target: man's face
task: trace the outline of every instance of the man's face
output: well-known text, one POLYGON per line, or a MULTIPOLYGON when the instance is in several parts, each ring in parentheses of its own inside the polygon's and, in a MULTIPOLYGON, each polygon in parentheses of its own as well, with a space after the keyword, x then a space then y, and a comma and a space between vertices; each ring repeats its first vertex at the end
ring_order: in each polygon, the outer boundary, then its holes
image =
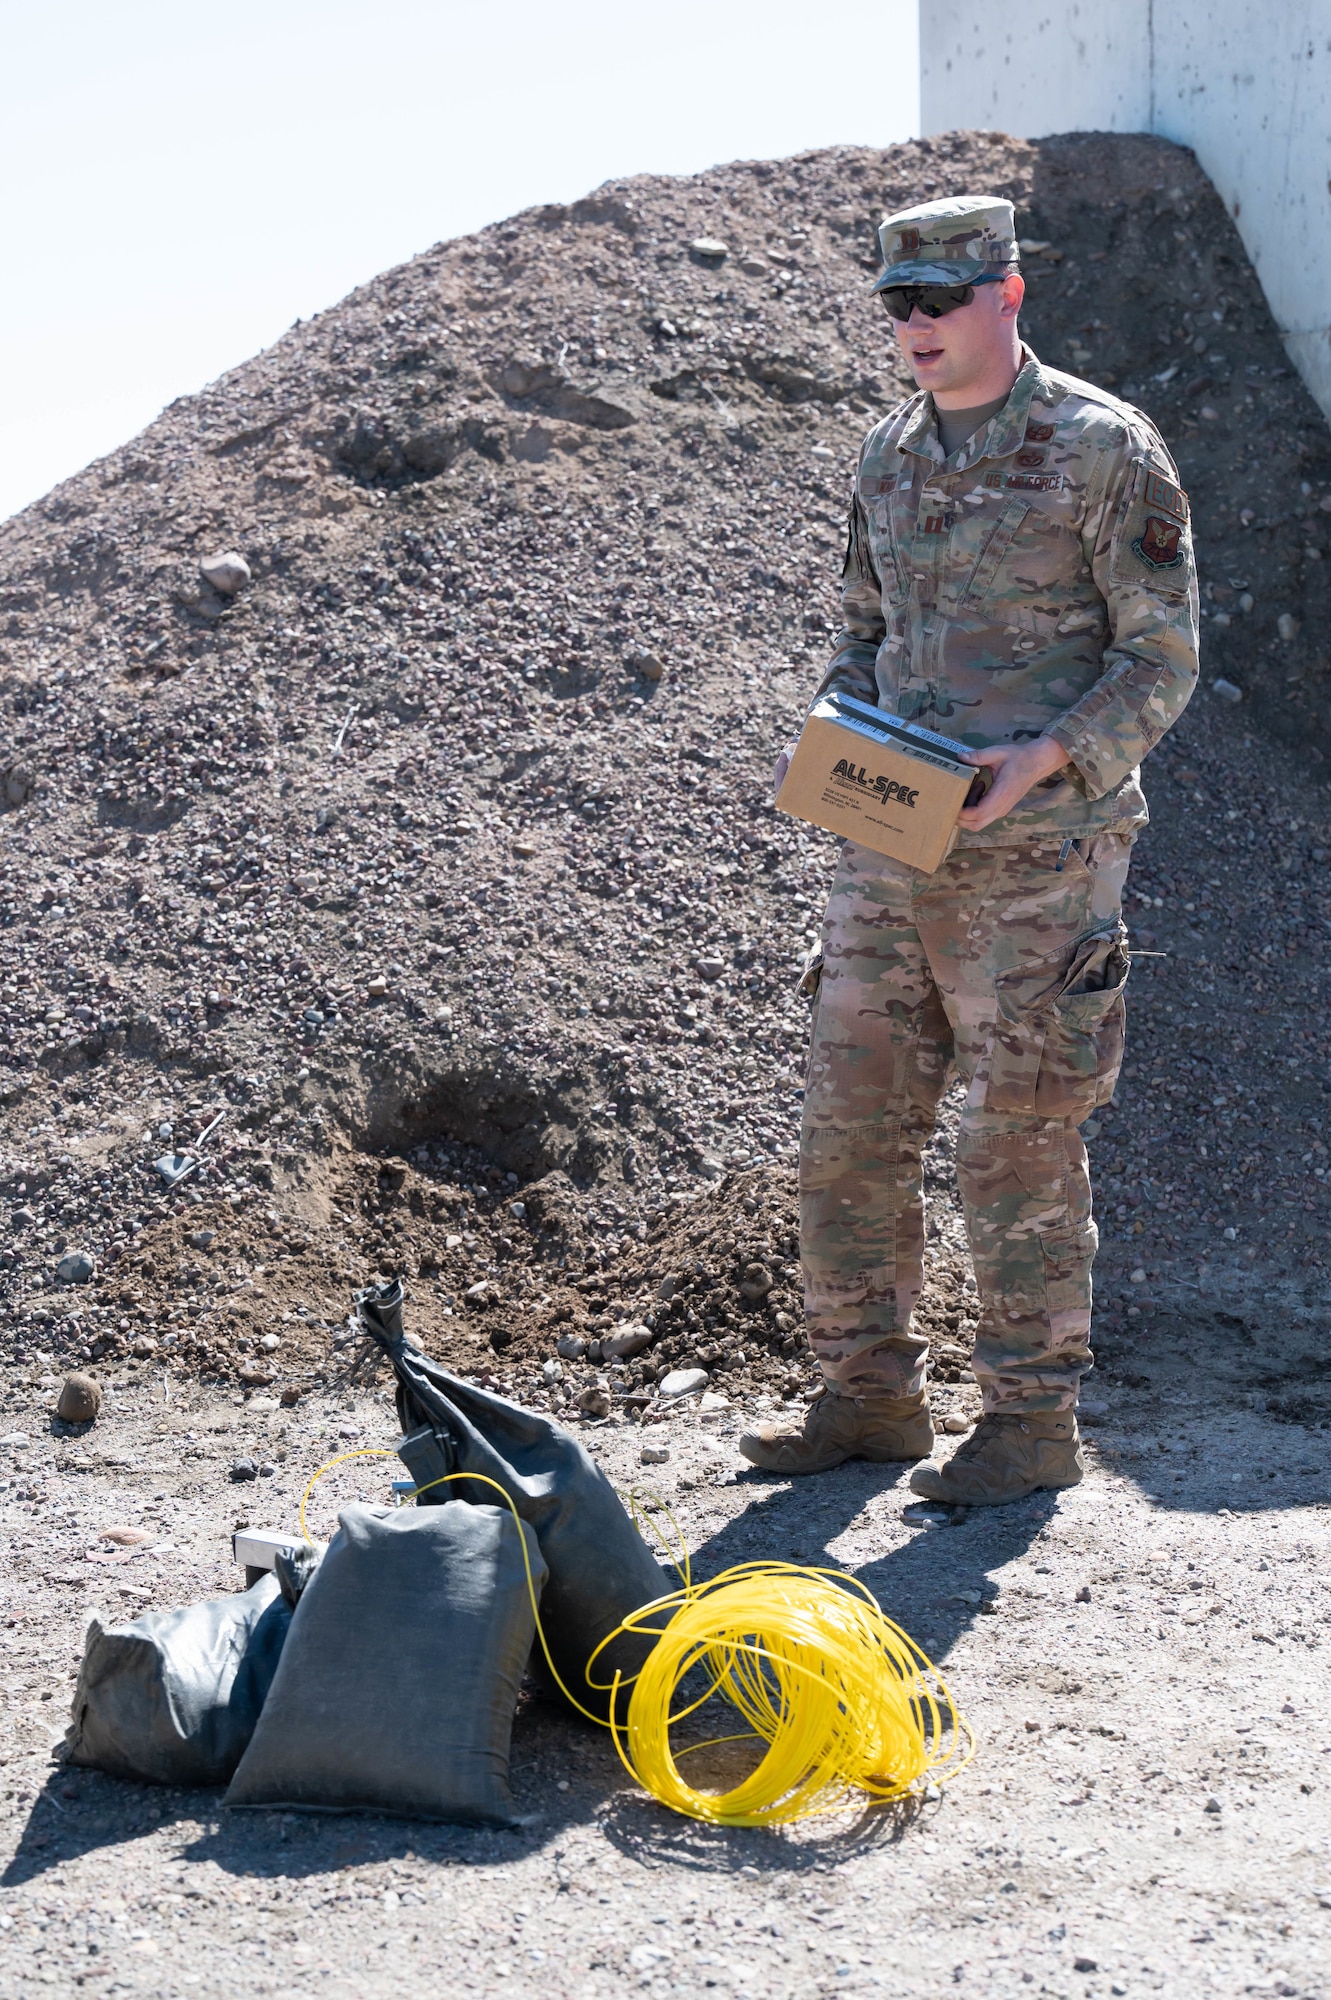
POLYGON ((1024 280, 1013 273, 1000 282, 977 286, 971 302, 933 320, 916 307, 908 322, 892 321, 896 340, 918 387, 946 397, 957 408, 965 407, 964 394, 973 383, 979 389, 1012 354, 1016 318, 1024 295, 1024 280))

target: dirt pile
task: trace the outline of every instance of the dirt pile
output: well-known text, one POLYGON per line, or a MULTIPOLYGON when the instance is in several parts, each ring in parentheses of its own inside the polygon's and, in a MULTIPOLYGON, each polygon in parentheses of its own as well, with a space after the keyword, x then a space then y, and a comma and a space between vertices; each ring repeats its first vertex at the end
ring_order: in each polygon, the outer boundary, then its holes
MULTIPOLYGON (((1018 201, 1036 351, 1145 405, 1170 439, 1195 506, 1206 612, 1206 678, 1232 681, 1244 700, 1200 699, 1148 775, 1158 815, 1135 879, 1140 962, 1128 1083, 1099 1140, 1110 1316, 1134 1325, 1173 1276, 1264 1254, 1316 1263, 1324 1218, 1320 969, 1331 917, 1324 891, 1326 541, 1331 540, 1331 439, 1286 361, 1233 227, 1189 154, 1148 139, 953 137, 879 152, 849 148, 613 186, 434 249, 290 334, 0 530, 5 837, 0 867, 0 1283, 25 1368, 128 1354, 292 1392, 337 1365, 349 1290, 383 1270, 408 1272, 431 1343, 524 1389, 555 1343, 653 1317, 651 1350, 615 1373, 625 1393, 650 1396, 653 1369, 698 1359, 739 1393, 790 1390, 800 1378, 790 1178, 806 1023, 794 986, 832 864, 832 842, 773 815, 766 780, 830 646, 850 471, 864 428, 906 389, 867 291, 878 215, 913 198, 999 187, 1018 201), (152 1165, 222 1113, 199 1173, 170 1192, 152 1165), (92 1284, 59 1281, 61 1256, 89 1253, 92 1284)), ((964 1264, 941 1186, 937 1335, 965 1348, 964 1264)), ((565 1397, 609 1367, 590 1348, 546 1393, 565 1397)))
MULTIPOLYGON (((551 1409, 576 1408, 579 1393, 601 1386, 640 1415, 671 1368, 705 1369, 714 1388, 735 1395, 801 1395, 813 1382, 802 1328, 794 1171, 764 1166, 728 1176, 716 1191, 668 1194, 632 1213, 613 1197, 579 1190, 559 1171, 516 1190, 475 1159, 465 1179, 436 1147, 405 1160, 349 1156, 329 1198, 330 1223, 305 1229, 271 1207, 235 1213, 227 1203, 193 1206, 142 1231, 99 1289, 110 1325, 81 1324, 83 1360, 124 1356, 130 1376, 181 1365, 193 1374, 277 1390, 292 1403, 316 1383, 337 1379, 355 1354, 348 1309, 351 1292, 367 1276, 408 1275, 410 1333, 450 1365, 551 1409)), ((958 1241, 940 1244, 919 1317, 936 1342, 938 1380, 959 1380, 969 1352, 968 1291, 974 1291, 958 1241)))

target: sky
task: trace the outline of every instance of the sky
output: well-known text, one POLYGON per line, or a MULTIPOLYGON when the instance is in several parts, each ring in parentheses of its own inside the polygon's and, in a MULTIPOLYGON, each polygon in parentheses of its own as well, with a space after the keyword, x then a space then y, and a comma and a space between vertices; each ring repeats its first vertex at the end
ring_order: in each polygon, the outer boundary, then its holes
POLYGON ((0 0, 0 351, 6 418, 0 464, 0 520, 136 433, 177 396, 194 391, 379 272, 432 245, 538 202, 571 199, 610 178, 638 172, 690 174, 729 159, 776 156, 831 143, 887 145, 915 134, 918 120, 917 0, 843 0, 832 14, 789 0, 683 0, 667 7, 622 0, 507 1, 501 6, 438 0, 230 0, 224 8, 188 0, 0 0))

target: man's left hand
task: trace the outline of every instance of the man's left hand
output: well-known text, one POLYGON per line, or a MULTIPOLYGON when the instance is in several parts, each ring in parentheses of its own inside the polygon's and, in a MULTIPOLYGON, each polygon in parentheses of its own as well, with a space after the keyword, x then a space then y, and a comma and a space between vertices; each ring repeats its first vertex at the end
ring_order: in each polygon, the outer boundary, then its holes
POLYGON ((958 825, 966 831, 978 831, 1009 815, 1041 780, 1066 767, 1069 761, 1067 750, 1054 739, 1042 737, 1029 742, 995 746, 964 752, 964 761, 975 766, 989 768, 993 774, 993 783, 983 799, 975 806, 959 813, 958 825))
POLYGON ((785 778, 791 760, 798 745, 798 736, 790 738, 779 752, 775 761, 773 777, 773 798, 779 792, 785 778))

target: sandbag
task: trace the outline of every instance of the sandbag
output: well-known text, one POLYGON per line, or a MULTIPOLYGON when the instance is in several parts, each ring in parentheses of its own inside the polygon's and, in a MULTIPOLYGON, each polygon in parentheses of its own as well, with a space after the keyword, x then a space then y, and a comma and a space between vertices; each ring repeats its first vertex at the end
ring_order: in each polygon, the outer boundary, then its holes
MULTIPOLYGON (((402 1285, 397 1281, 359 1293, 356 1301, 362 1329, 390 1358, 398 1379, 397 1410, 406 1437, 398 1449, 414 1478, 439 1470, 479 1473, 494 1479, 512 1499, 519 1515, 535 1529, 549 1574, 540 1619, 558 1673, 571 1694, 602 1721, 609 1717, 609 1686, 616 1668, 625 1676, 636 1675, 654 1642, 650 1637, 623 1635, 600 1653, 593 1670, 598 1686, 589 1684, 585 1670, 593 1650, 630 1613, 677 1587, 677 1577, 664 1573, 606 1479, 577 1440, 555 1422, 454 1376, 410 1345, 401 1327, 402 1285)), ((483 1502, 493 1497, 486 1488, 457 1481, 434 1492, 483 1502)), ((531 1662, 538 1677, 549 1683, 539 1647, 531 1662)), ((618 1705, 621 1720, 627 1708, 627 1694, 618 1705)))
POLYGON ((538 1596, 547 1576, 535 1535, 504 1506, 475 1506, 456 1501, 434 1509, 388 1509, 356 1503, 339 1514, 339 1529, 303 1590, 264 1711, 223 1802, 229 1806, 335 1811, 371 1810, 430 1820, 512 1823, 516 1815, 507 1777, 513 1715, 535 1628, 523 1544, 538 1596))
POLYGON ((90 1623, 63 1752, 64 1760, 132 1780, 176 1786, 216 1785, 229 1781, 252 1734, 274 1676, 293 1613, 274 1577, 268 1574, 246 1591, 171 1612, 147 1612, 131 1623, 106 1627, 95 1617, 90 1623))

